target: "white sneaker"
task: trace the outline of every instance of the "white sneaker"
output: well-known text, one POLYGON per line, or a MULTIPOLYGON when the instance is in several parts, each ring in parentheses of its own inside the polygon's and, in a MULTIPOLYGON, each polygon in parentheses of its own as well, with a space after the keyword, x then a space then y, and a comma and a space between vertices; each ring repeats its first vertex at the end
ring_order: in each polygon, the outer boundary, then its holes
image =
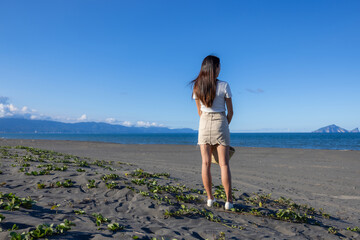
POLYGON ((212 204, 216 202, 216 201, 215 197, 214 199, 208 199, 207 201, 207 205, 208 207, 212 207, 214 205, 212 204))
POLYGON ((229 202, 226 202, 225 205, 225 210, 230 210, 230 209, 234 208, 233 204, 229 202))

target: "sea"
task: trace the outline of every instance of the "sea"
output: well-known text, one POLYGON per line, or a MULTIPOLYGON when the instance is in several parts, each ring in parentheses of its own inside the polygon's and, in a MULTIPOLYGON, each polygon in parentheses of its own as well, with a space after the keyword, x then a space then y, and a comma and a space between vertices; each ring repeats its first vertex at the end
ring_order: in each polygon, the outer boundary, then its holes
MULTIPOLYGON (((231 133, 231 146, 238 147, 253 147, 276 148, 318 149, 345 150, 360 150, 360 133, 231 133)), ((86 141, 107 142, 126 144, 168 144, 191 145, 197 145, 197 133, 181 133, 159 134, 42 134, 38 133, 30 134, 0 134, 0 138, 13 139, 38 139, 61 140, 86 141)))

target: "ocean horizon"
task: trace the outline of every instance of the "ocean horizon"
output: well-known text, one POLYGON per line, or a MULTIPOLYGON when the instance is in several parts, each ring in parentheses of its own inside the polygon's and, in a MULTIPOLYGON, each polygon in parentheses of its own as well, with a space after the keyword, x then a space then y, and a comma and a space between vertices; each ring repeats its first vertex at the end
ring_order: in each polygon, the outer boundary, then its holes
MULTIPOLYGON (((319 149, 340 150, 360 150, 360 133, 231 133, 231 146, 238 147, 254 147, 277 148, 319 149)), ((125 144, 165 144, 188 145, 197 145, 197 133, 170 133, 162 134, 158 133, 146 134, 61 134, 39 133, 23 134, 15 133, 13 134, 0 134, 0 137, 4 139, 37 139, 60 140, 85 141, 107 142, 125 144)))

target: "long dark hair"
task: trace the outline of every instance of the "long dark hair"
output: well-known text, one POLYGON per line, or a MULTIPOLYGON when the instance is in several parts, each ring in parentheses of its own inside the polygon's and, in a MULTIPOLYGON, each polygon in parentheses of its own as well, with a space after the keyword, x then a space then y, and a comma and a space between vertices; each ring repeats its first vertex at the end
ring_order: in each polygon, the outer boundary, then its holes
POLYGON ((209 55, 203 59, 201 68, 200 72, 197 78, 191 81, 193 88, 193 94, 195 94, 198 99, 200 99, 203 104, 207 107, 211 107, 215 98, 216 94, 216 73, 217 69, 220 65, 220 60, 217 56, 209 55))

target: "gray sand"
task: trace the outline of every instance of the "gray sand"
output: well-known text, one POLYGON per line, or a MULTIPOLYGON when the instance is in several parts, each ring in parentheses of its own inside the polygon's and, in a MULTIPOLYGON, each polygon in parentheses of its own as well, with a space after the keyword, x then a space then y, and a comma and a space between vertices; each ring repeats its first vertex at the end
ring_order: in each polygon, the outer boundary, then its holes
MULTIPOLYGON (((152 200, 132 192, 128 189, 98 191, 89 198, 98 198, 85 210, 91 212, 101 212, 108 217, 128 224, 132 229, 114 234, 104 229, 102 234, 97 234, 96 225, 88 218, 73 218, 77 226, 60 238, 75 239, 90 239, 104 239, 117 236, 127 239, 134 235, 141 237, 173 237, 177 239, 215 239, 220 232, 224 232, 227 239, 258 239, 263 238, 286 239, 337 239, 342 238, 355 239, 360 237, 358 233, 345 230, 346 227, 360 227, 360 211, 358 207, 360 202, 360 151, 313 150, 269 148, 235 148, 236 152, 231 161, 233 187, 239 189, 236 196, 243 196, 234 204, 252 206, 241 199, 254 193, 271 194, 272 200, 281 197, 290 198, 299 204, 306 204, 317 209, 321 208, 332 217, 323 220, 324 226, 316 226, 304 223, 293 223, 267 218, 227 213, 219 210, 219 215, 235 224, 245 226, 245 230, 231 229, 202 218, 186 217, 164 219, 163 211, 169 207, 157 204, 152 200), (327 226, 333 226, 339 229, 339 233, 334 235, 327 232, 327 226), (105 199, 110 201, 107 206, 105 199), (91 229, 84 227, 91 225, 91 229), (81 221, 87 225, 82 226, 81 221)), ((1 139, 0 146, 9 146, 24 145, 83 157, 108 161, 133 163, 137 166, 119 169, 121 173, 140 167, 150 172, 167 172, 180 183, 192 188, 202 189, 201 176, 201 158, 198 146, 172 145, 128 145, 109 143, 38 140, 19 140, 1 139)), ((0 188, 1 193, 13 192, 22 197, 30 195, 35 199, 40 194, 47 195, 33 187, 39 177, 28 176, 15 172, 6 172, 5 161, 1 168, 3 172, 0 176, 0 182, 8 182, 0 188)), ((64 201, 73 201, 75 205, 86 197, 87 192, 81 186, 78 190, 56 189, 52 192, 48 189, 47 205, 56 199, 64 205, 64 201)), ((66 172, 44 177, 49 182, 69 175, 86 187, 88 173, 66 172)), ((60 220, 69 215, 64 207, 64 215, 43 217, 35 224, 28 218, 28 228, 47 220, 60 220)), ((213 165, 212 170, 214 186, 221 184, 218 165, 213 165)), ((20 222, 22 216, 6 215, 6 219, 20 222)), ((9 235, 0 232, 0 238, 9 235)), ((5 211, 0 210, 3 216, 5 211)))

